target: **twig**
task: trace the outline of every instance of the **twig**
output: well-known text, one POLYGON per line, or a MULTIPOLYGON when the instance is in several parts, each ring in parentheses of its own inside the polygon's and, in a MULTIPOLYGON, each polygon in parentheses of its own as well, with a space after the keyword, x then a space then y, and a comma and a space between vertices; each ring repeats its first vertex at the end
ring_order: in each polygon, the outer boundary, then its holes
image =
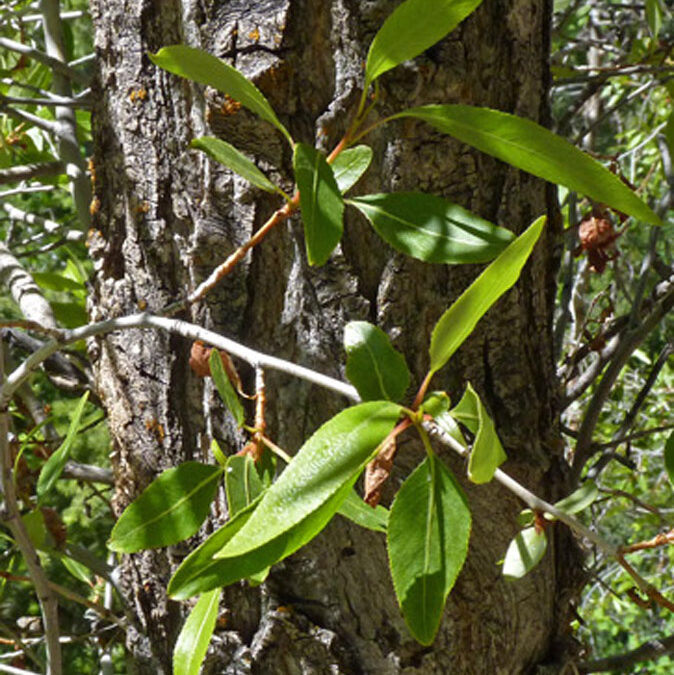
POLYGON ((640 662, 655 660, 674 652, 674 634, 661 639, 647 641, 635 649, 625 653, 592 661, 577 663, 575 667, 579 673, 610 672, 614 673, 628 670, 632 672, 632 666, 640 662))
MULTIPOLYGON (((3 519, 10 530, 18 548, 23 556, 36 593, 41 610, 46 641, 47 663, 47 675, 62 675, 61 651, 59 637, 58 606, 35 548, 32 543, 20 514, 14 482, 13 465, 8 439, 8 415, 4 407, 0 407, 0 485, 4 499, 3 519)), ((4 349, 0 340, 0 364, 4 363, 4 349)), ((0 365, 0 384, 4 385, 4 368, 0 365)))
MULTIPOLYGON (((63 163, 58 161, 27 164, 7 168, 0 170, 0 184, 12 183, 31 179, 36 177, 56 175, 63 173, 64 169, 63 163)), ((3 208, 7 205, 3 203, 3 208)))

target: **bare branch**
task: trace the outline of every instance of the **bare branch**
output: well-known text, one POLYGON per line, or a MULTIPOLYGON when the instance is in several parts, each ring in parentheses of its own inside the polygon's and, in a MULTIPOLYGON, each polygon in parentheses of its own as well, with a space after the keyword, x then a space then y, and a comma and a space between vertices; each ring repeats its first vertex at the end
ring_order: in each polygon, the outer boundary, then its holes
POLYGON ((36 177, 58 175, 64 172, 64 166, 62 162, 58 161, 51 161, 53 162, 35 163, 16 166, 0 170, 0 184, 12 183, 31 179, 36 177))
POLYGON ((636 664, 645 661, 656 660, 664 656, 674 653, 674 634, 658 640, 649 640, 634 650, 618 655, 592 661, 575 664, 575 667, 579 673, 610 672, 614 673, 628 671, 633 672, 632 667, 636 664))
POLYGON ((54 317, 51 307, 43 295, 41 290, 17 259, 9 250, 4 243, 0 242, 0 283, 6 285, 14 299, 17 303, 23 315, 28 319, 50 327, 56 327, 57 323, 54 317))
POLYGON ((55 74, 59 74, 67 79, 85 86, 89 85, 89 78, 75 70, 62 60, 58 59, 47 53, 41 51, 19 42, 5 38, 0 38, 0 47, 24 55, 41 63, 53 70, 55 74))

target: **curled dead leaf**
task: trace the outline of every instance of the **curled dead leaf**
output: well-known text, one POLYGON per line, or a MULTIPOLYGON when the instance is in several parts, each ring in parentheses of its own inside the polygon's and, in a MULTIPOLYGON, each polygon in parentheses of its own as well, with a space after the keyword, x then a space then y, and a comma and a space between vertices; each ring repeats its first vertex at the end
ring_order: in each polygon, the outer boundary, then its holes
POLYGON ((381 450, 377 455, 367 466, 365 471, 364 488, 364 501, 373 508, 377 506, 381 498, 382 487, 388 479, 391 471, 396 450, 396 442, 394 437, 384 442, 381 450))

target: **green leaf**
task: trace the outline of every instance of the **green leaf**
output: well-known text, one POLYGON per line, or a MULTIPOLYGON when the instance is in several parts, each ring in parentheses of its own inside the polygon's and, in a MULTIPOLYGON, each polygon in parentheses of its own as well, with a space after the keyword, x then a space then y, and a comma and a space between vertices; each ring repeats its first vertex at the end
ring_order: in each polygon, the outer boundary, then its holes
POLYGON ((529 527, 518 533, 508 546, 503 566, 503 576, 510 581, 521 578, 534 568, 544 556, 547 546, 547 540, 544 532, 537 533, 535 527, 529 527))
POLYGON ((379 505, 373 508, 364 502, 355 490, 351 490, 346 499, 342 504, 338 511, 340 515, 350 520, 360 526, 375 531, 382 532, 386 532, 389 511, 384 507, 379 505))
POLYGON ((344 410, 320 427, 305 443, 275 483, 265 492, 259 505, 249 520, 217 556, 222 558, 238 556, 259 548, 277 538, 299 523, 316 510, 345 485, 353 482, 373 455, 379 445, 391 431, 400 413, 400 406, 382 401, 375 401, 360 404, 344 410))
POLYGON ((248 520, 259 503, 260 498, 228 520, 228 522, 213 533, 200 545, 185 558, 173 575, 167 588, 167 594, 178 599, 185 599, 221 586, 217 572, 217 566, 220 561, 214 560, 213 556, 235 535, 248 520))
POLYGON ((257 187, 268 192, 284 195, 283 191, 269 180, 255 164, 232 145, 220 139, 212 137, 202 137, 191 140, 190 146, 199 149, 205 152, 213 159, 227 167, 257 187))
POLYGON ((206 654, 215 626, 218 614, 220 589, 214 589, 201 596, 190 613, 178 637, 173 654, 173 675, 198 675, 203 660, 206 654))
POLYGON ((431 363, 430 372, 434 373, 444 365, 473 330, 477 323, 492 305, 515 283, 541 232, 545 220, 544 216, 535 221, 529 228, 509 245, 478 277, 441 317, 434 328, 431 339, 430 350, 431 363))
POLYGON ((253 459, 249 456, 232 455, 228 458, 224 474, 227 501, 230 518, 248 506, 263 492, 264 488, 253 459))
POLYGON ((670 480, 674 485, 674 431, 670 433, 670 434, 666 442, 665 447, 664 453, 665 467, 670 480))
POLYGON ((342 194, 346 192, 357 183, 360 178, 367 169, 372 159, 372 151, 370 147, 365 145, 359 145, 343 151, 338 155, 332 164, 333 173, 339 189, 342 194))
POLYGON ((365 89, 379 76, 403 62, 415 57, 436 43, 450 32, 480 4, 481 0, 407 0, 398 6, 386 20, 371 43, 367 57, 365 89))
POLYGON ((224 368, 221 355, 217 349, 212 349, 209 359, 209 365, 211 374, 219 394, 226 406, 233 415, 236 421, 238 427, 243 426, 245 419, 245 414, 236 392, 232 386, 224 368))
POLYGON ((358 208, 368 219, 377 233, 396 250, 426 262, 449 264, 486 262, 498 255, 515 237, 510 231, 494 225, 459 206, 437 196, 414 192, 367 195, 347 200, 348 204, 358 208))
POLYGON ((211 451, 214 457, 218 463, 224 468, 227 463, 227 458, 222 451, 219 445, 214 438, 211 443, 211 451))
POLYGON ((343 219, 344 203, 332 170, 324 155, 309 145, 298 143, 295 147, 293 162, 296 182, 300 193, 300 203, 308 260, 311 265, 321 265, 325 263, 341 238, 343 230, 343 219))
POLYGON ((438 630, 446 599, 466 559, 471 525, 471 515, 463 492, 451 473, 435 456, 429 455, 406 480, 398 492, 391 508, 387 532, 387 541, 391 572, 397 598, 409 629, 415 639, 425 645, 431 644, 438 630))
POLYGON ((421 119, 442 131, 484 152, 527 172, 586 195, 599 202, 651 224, 662 225, 661 220, 636 194, 617 177, 596 161, 565 140, 532 121, 506 113, 479 107, 460 105, 430 105, 404 111, 395 115, 391 119, 410 117, 421 119))
POLYGON ((86 291, 85 285, 79 282, 57 273, 49 272, 31 272, 32 277, 39 286, 45 289, 52 290, 59 292, 79 292, 86 291))
POLYGON ((175 544, 195 534, 207 516, 216 492, 218 480, 222 475, 222 468, 193 461, 189 461, 165 471, 146 488, 137 499, 126 508, 113 528, 108 546, 111 550, 126 553, 132 553, 145 549, 175 544))
POLYGON ((434 420, 438 427, 445 433, 456 441, 465 448, 467 447, 465 439, 458 424, 448 411, 435 415, 434 420))
POLYGON ((74 442, 80 426, 80 421, 88 398, 89 392, 87 391, 80 399, 75 409, 65 438, 60 446, 49 458, 43 466, 37 482, 36 491, 38 498, 38 503, 41 503, 45 495, 52 489, 59 478, 68 460, 72 446, 74 442))
POLYGON ((78 580, 90 586, 93 585, 91 573, 90 569, 84 564, 65 555, 59 555, 59 559, 69 573, 78 580))
POLYGON ((465 393, 457 405, 450 413, 454 418, 464 424, 475 436, 468 466, 468 475, 471 481, 478 484, 485 483, 491 480, 495 471, 507 458, 496 432, 493 422, 484 407, 479 397, 470 384, 468 383, 465 393))
MULTIPOLYGON (((225 586, 246 578, 250 579, 255 583, 261 578, 268 567, 288 556, 307 543, 323 529, 343 503, 356 480, 354 477, 307 517, 294 526, 277 537, 255 549, 233 557, 220 558, 212 554, 214 541, 209 543, 208 551, 204 550, 194 558, 190 555, 177 571, 169 584, 168 591, 171 596, 177 599, 184 599, 219 586, 225 586)), ((245 513, 245 517, 230 530, 220 533, 220 540, 228 542, 251 521, 252 513, 244 511, 239 513, 229 525, 245 513)))
POLYGON ((420 407, 421 412, 430 415, 435 418, 448 411, 451 403, 448 394, 443 391, 434 391, 427 395, 420 407))
POLYGON ((663 10, 659 0, 646 0, 645 5, 646 14, 649 30, 653 38, 657 38, 662 26, 663 16, 663 10))
MULTIPOLYGON (((555 506, 560 510, 570 514, 574 514, 580 512, 592 504, 600 495, 599 491, 596 484, 593 480, 586 480, 581 487, 565 498, 555 503, 555 506)), ((546 513, 546 518, 553 519, 554 517, 546 513)))
POLYGON ((62 302, 50 301, 50 305, 53 311, 54 315, 58 322, 67 328, 73 328, 81 326, 87 323, 89 319, 85 305, 85 301, 83 297, 80 301, 70 302, 62 302))
POLYGON ((288 131, 280 122, 268 101, 255 85, 241 73, 218 58, 202 50, 182 45, 177 45, 162 48, 155 54, 149 54, 150 60, 156 65, 172 73, 202 84, 213 87, 226 94, 278 129, 292 146, 293 141, 288 131))
POLYGON ((404 356, 393 348, 386 333, 376 326, 364 321, 354 321, 347 324, 344 329, 344 344, 347 355, 346 376, 356 388, 363 400, 387 400, 396 401, 400 400, 409 386, 410 374, 404 356))

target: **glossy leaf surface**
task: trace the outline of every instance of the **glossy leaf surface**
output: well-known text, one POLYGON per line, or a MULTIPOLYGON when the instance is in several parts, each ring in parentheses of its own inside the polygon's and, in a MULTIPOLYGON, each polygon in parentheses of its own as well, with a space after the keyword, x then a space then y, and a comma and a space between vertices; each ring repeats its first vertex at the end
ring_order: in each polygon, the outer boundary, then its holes
POLYGON ((253 162, 236 148, 230 144, 220 139, 212 137, 201 137, 192 140, 191 147, 201 150, 208 154, 211 158, 227 167, 257 187, 271 193, 276 192, 282 194, 281 190, 271 182, 253 162))
POLYGON ((360 404, 344 410, 320 427, 305 443, 278 479, 265 493, 250 519, 218 555, 222 557, 234 557, 258 548, 276 539, 302 521, 319 508, 346 484, 351 484, 371 458, 375 450, 392 429, 400 413, 400 406, 382 401, 375 401, 360 404))
POLYGON ((391 572, 397 598, 410 632, 416 640, 425 645, 431 644, 437 632, 447 597, 464 563, 467 554, 471 523, 471 515, 463 492, 451 473, 437 457, 431 455, 409 476, 397 493, 390 512, 387 534, 387 540, 391 572))
POLYGON ((370 164, 372 157, 372 151, 370 147, 365 145, 359 145, 343 151, 337 156, 332 164, 332 170, 340 192, 344 193, 354 186, 367 169, 370 164))
POLYGON ((366 64, 366 87, 378 77, 401 63, 417 56, 444 37, 451 31, 480 4, 482 0, 407 0, 398 6, 386 20, 375 36, 370 46, 366 64))
POLYGON ((295 147, 293 162, 296 182, 300 193, 301 214, 304 228, 307 255, 310 265, 321 265, 325 263, 341 238, 343 230, 343 219, 344 203, 332 170, 324 155, 309 145, 298 143, 295 147))
POLYGON ((202 50, 184 45, 177 45, 162 48, 155 54, 149 54, 150 60, 156 65, 172 73, 204 85, 210 86, 226 94, 277 128, 292 145, 293 141, 288 131, 281 123, 266 98, 253 83, 237 70, 216 57, 202 50))
POLYGON ((444 365, 473 330, 478 322, 493 304, 510 288, 514 285, 540 234, 546 217, 541 217, 507 247, 478 277, 441 317, 433 329, 430 347, 431 372, 435 372, 444 365))
POLYGON ((662 224, 660 218, 624 183, 602 165, 564 139, 532 121, 510 114, 486 108, 462 105, 430 105, 403 111, 392 118, 411 117, 421 119, 443 132, 507 163, 553 183, 560 184, 624 213, 655 225, 662 224))
POLYGON ((364 321, 352 321, 344 327, 344 344, 347 355, 346 376, 355 387, 363 400, 384 400, 399 401, 409 386, 410 374, 404 356, 393 347, 386 333, 376 326, 364 321))
POLYGON ((127 507, 113 528, 108 545, 111 550, 127 553, 131 553, 150 548, 175 544, 196 533, 208 514, 212 500, 215 496, 218 481, 222 474, 222 468, 193 461, 188 461, 176 467, 166 470, 145 489, 138 498, 127 507))
POLYGON ((339 509, 338 513, 344 517, 364 528, 380 532, 386 532, 389 511, 382 506, 378 505, 374 508, 364 502, 355 490, 351 490, 339 509))
POLYGON ((468 466, 468 475, 471 481, 478 484, 485 483, 491 480, 495 471, 507 458, 497 434, 493 423, 479 397, 470 384, 468 383, 465 393, 457 405, 451 412, 452 417, 465 425, 475 436, 468 466))
POLYGON ((368 219, 377 233, 396 250, 426 262, 450 264, 486 262, 493 259, 514 239, 514 235, 504 228, 499 227, 444 199, 433 195, 414 192, 400 192, 387 194, 374 194, 351 199, 346 202, 359 209, 368 219))
POLYGON ((254 502, 257 497, 263 492, 264 488, 253 459, 247 455, 235 455, 228 457, 224 473, 226 496, 230 518, 254 502))
POLYGON ((503 566, 503 575, 506 579, 513 580, 521 578, 534 568, 544 556, 547 546, 547 539, 544 532, 537 533, 535 527, 528 527, 517 534, 508 547, 503 566))
POLYGON ((205 656, 215 627, 221 590, 218 588, 203 594, 199 599, 187 618, 179 635, 173 653, 173 675, 198 675, 203 660, 205 656))

